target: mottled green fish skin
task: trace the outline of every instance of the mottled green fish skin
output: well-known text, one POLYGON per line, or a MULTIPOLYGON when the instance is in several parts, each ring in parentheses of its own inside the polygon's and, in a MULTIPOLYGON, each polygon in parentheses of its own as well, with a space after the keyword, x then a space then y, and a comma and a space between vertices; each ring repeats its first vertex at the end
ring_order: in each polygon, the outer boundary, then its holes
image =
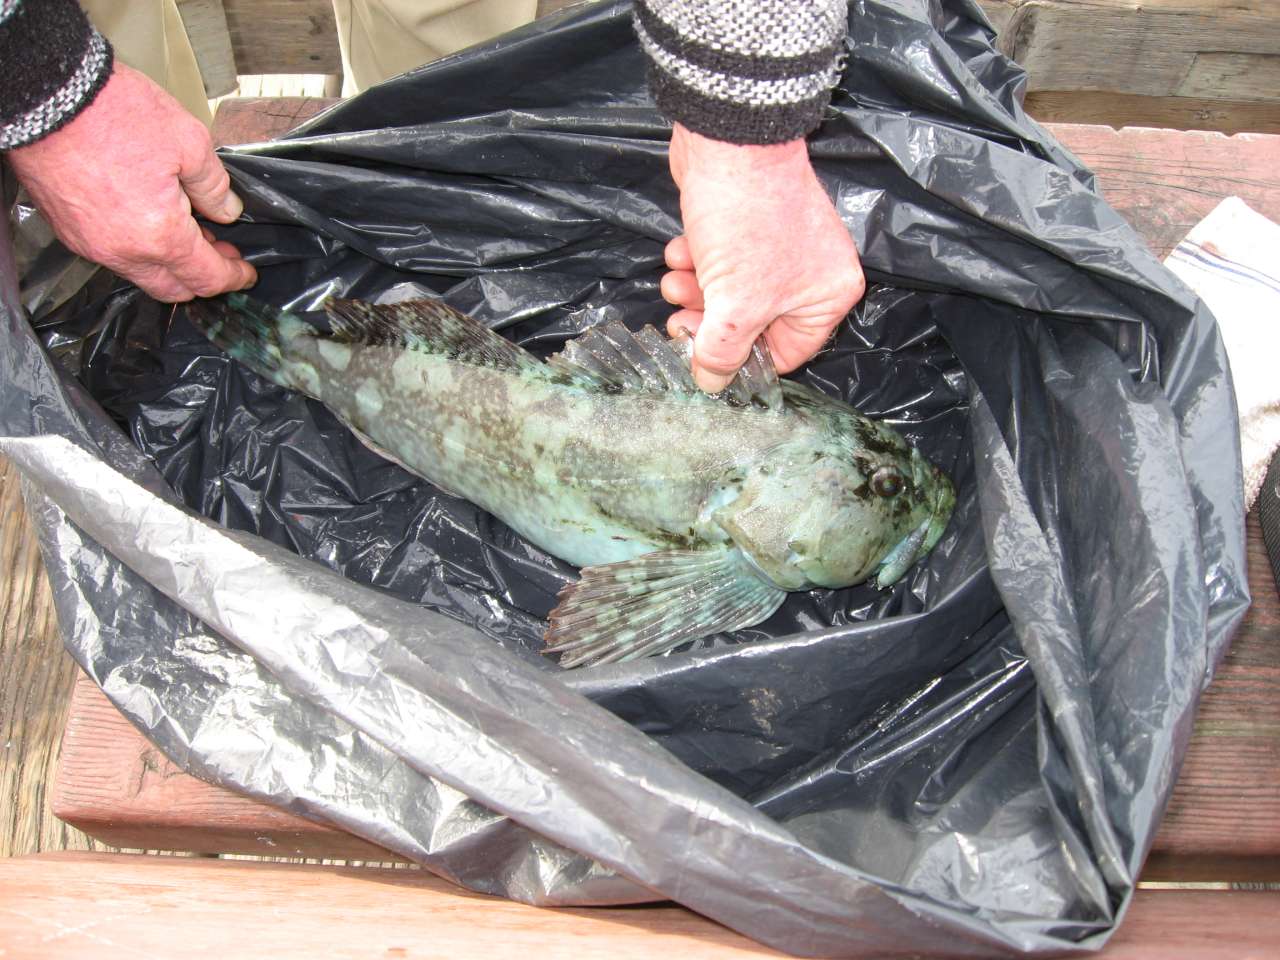
POLYGON ((876 573, 897 545, 907 566, 938 542, 955 499, 949 481, 890 428, 860 415, 850 405, 785 380, 780 411, 730 405, 687 393, 603 392, 551 373, 549 368, 514 370, 468 363, 419 349, 334 340, 287 316, 279 323, 280 382, 313 396, 412 470, 494 514, 530 541, 577 566, 609 564, 661 550, 709 548, 732 540, 770 581, 785 590, 848 586, 876 573))

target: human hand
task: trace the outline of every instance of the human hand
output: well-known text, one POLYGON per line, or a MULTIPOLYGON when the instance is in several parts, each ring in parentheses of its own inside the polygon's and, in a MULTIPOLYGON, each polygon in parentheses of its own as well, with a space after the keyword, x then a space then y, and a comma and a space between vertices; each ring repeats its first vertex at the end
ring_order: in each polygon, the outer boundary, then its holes
POLYGON ((763 333, 779 372, 789 372, 813 357, 864 292, 865 284, 855 244, 811 167, 804 140, 765 146, 732 144, 705 138, 677 124, 672 132, 670 168, 680 192, 684 233, 667 244, 666 261, 671 270, 660 282, 664 299, 683 308, 668 320, 668 333, 674 337, 683 329, 694 333, 693 372, 699 387, 711 393, 722 391, 748 357, 753 343, 763 333))
POLYGON ((14 149, 7 154, 15 172, 58 237, 74 252, 109 268, 161 301, 176 302, 251 286, 257 274, 231 244, 216 240, 193 219, 192 208, 215 222, 230 223, 239 217, 243 205, 231 191, 228 174, 214 153, 208 130, 147 77, 117 61, 112 75, 91 104, 62 128, 31 144, 14 149))

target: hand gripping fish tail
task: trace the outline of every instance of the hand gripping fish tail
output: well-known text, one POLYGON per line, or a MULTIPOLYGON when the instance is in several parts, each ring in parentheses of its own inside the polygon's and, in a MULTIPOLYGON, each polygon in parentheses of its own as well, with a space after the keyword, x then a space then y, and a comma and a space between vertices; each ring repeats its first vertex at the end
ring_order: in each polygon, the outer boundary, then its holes
POLYGON ((261 376, 321 401, 377 451, 438 486, 473 501, 539 547, 581 568, 581 579, 563 590, 546 634, 547 648, 566 668, 660 655, 701 636, 747 628, 770 617, 790 591, 850 586, 871 579, 886 589, 936 546, 949 522, 956 497, 950 480, 894 430, 857 412, 842 400, 777 376, 766 347, 760 343, 737 378, 718 396, 702 394, 690 376, 688 342, 668 340, 650 326, 634 333, 616 320, 591 328, 545 361, 437 300, 415 300, 385 306, 333 299, 326 304, 333 332, 322 332, 300 318, 237 294, 189 306, 192 321, 218 346, 261 376))

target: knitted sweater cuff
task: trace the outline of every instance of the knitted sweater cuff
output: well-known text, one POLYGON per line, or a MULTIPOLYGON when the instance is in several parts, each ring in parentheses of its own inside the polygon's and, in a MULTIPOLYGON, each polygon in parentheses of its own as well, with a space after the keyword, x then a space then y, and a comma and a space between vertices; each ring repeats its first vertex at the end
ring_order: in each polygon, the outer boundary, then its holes
POLYGON ((0 0, 0 151, 32 143, 62 127, 91 102, 110 76, 113 64, 112 48, 94 28, 74 0, 0 0))
POLYGON ((649 87, 663 114, 697 133, 725 141, 748 144, 778 143, 803 137, 818 126, 842 68, 842 47, 847 28, 847 0, 636 0, 635 28, 649 63, 649 87))

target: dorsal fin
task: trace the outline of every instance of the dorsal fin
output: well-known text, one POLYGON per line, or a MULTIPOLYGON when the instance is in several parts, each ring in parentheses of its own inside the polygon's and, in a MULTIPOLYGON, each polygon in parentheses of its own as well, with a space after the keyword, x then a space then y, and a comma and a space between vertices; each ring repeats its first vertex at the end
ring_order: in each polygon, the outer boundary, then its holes
POLYGON ((540 370, 543 366, 536 357, 477 321, 437 300, 419 299, 381 305, 361 301, 330 298, 324 305, 334 330, 333 338, 344 342, 401 346, 433 353, 468 364, 515 370, 540 370))
MULTIPOLYGON (((527 351, 471 318, 438 300, 418 299, 383 305, 354 300, 330 299, 324 303, 334 329, 333 338, 342 342, 401 346, 433 353, 463 363, 511 370, 540 371, 565 376, 585 388, 609 392, 678 393, 702 397, 690 371, 692 344, 687 335, 670 341, 649 325, 634 334, 616 319, 588 329, 547 360, 545 365, 527 351)), ((714 399, 738 406, 754 405, 766 409, 781 410, 783 394, 768 350, 763 341, 757 341, 747 362, 727 388, 714 399)))
MULTIPOLYGON (((547 364, 558 372, 569 376, 584 386, 616 392, 675 392, 691 395, 702 395, 693 379, 690 368, 692 341, 686 336, 669 341, 648 324, 637 333, 632 333, 616 319, 590 329, 567 343, 561 352, 549 358, 547 364)), ((781 387, 767 347, 763 341, 758 341, 745 365, 726 389, 715 398, 738 406, 753 405, 778 411, 782 405, 781 387)))
POLYGON ((739 372, 724 391, 730 402, 746 405, 750 404, 773 410, 781 409, 783 401, 782 390, 769 348, 763 339, 759 339, 753 344, 752 351, 739 372))

